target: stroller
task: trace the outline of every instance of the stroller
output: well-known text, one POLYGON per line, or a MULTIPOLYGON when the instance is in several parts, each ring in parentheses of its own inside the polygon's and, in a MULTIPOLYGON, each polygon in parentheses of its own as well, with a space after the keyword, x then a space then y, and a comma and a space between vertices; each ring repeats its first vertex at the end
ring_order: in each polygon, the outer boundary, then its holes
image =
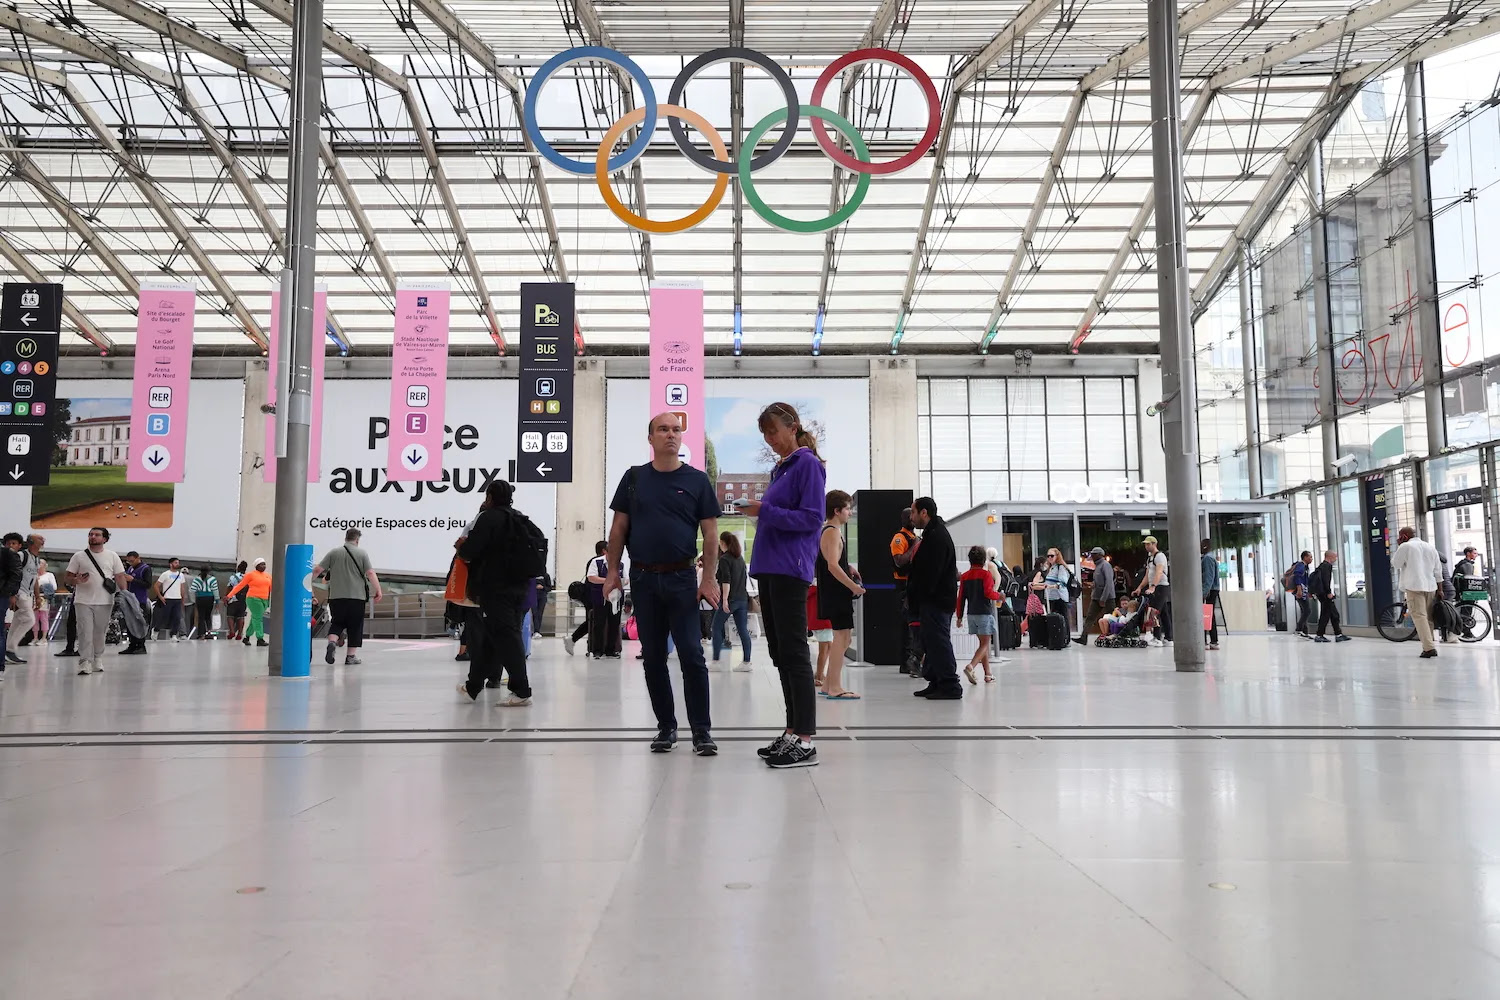
MULTIPOLYGON (((127 636, 138 641, 147 636, 146 621, 138 601, 131 595, 125 592, 117 592, 114 596, 111 616, 106 630, 105 641, 107 645, 119 645, 127 636)), ((52 618, 47 637, 49 641, 56 639, 56 632, 65 626, 68 617, 72 611, 73 595, 68 594, 59 602, 52 618)))

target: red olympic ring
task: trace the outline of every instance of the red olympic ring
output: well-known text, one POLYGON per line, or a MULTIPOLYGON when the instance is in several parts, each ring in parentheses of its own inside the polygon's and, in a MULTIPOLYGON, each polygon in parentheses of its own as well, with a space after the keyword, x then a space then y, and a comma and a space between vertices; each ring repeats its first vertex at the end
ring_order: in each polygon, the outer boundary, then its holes
POLYGON ((930 76, 908 57, 894 50, 872 47, 849 52, 826 67, 812 90, 810 104, 821 105, 825 90, 839 72, 856 63, 872 61, 886 62, 900 67, 913 77, 922 89, 928 106, 929 116, 927 127, 921 139, 911 151, 896 159, 880 163, 862 161, 841 150, 829 133, 823 120, 813 118, 812 125, 814 135, 823 152, 834 162, 845 169, 858 174, 890 174, 900 172, 918 161, 936 143, 941 121, 941 100, 930 76))

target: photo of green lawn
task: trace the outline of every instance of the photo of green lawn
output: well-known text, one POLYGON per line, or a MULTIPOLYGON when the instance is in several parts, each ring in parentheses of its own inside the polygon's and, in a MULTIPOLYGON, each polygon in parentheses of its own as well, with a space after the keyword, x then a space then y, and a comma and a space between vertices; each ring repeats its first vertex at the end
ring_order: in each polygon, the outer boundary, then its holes
POLYGON ((168 528, 173 524, 174 483, 132 483, 125 481, 129 456, 129 398, 83 398, 57 399, 57 458, 50 472, 50 484, 32 488, 31 525, 36 529, 106 527, 168 528))

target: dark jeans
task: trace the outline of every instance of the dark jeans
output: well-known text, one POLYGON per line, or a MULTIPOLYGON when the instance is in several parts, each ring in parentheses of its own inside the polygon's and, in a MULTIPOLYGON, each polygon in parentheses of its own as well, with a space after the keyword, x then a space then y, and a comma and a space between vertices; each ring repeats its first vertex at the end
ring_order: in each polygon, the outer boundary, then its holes
POLYGON ((1334 598, 1320 597, 1318 599, 1321 609, 1321 614, 1319 619, 1317 635, 1324 636, 1330 623, 1335 636, 1342 635, 1341 626, 1341 620, 1334 598))
POLYGON ((1306 633, 1313 604, 1311 597, 1294 597, 1298 607, 1298 614, 1295 631, 1299 633, 1306 633))
POLYGON ((920 609, 921 635, 925 656, 922 676, 928 681, 930 691, 937 693, 963 692, 958 678, 956 662, 951 640, 950 625, 953 615, 952 610, 942 605, 923 604, 920 609))
POLYGON ((588 622, 588 654, 598 657, 609 655, 619 655, 621 651, 621 613, 612 609, 607 603, 601 607, 589 609, 588 622))
POLYGON ((1168 588, 1159 586, 1152 593, 1140 595, 1139 606, 1135 615, 1127 624, 1122 633, 1142 631, 1149 610, 1153 608, 1157 609, 1159 625, 1151 631, 1156 635, 1165 630, 1170 639, 1170 592, 1168 588))
POLYGON ((737 601, 731 601, 727 610, 721 609, 715 611, 712 624, 713 660, 718 661, 721 653, 726 647, 726 626, 729 619, 733 618, 741 644, 742 661, 750 662, 752 650, 748 622, 748 600, 742 599, 737 601))
POLYGON ((816 734, 816 692, 811 658, 807 638, 807 602, 809 583, 798 578, 776 574, 757 576, 764 637, 772 660, 779 673, 786 712, 786 730, 799 736, 810 737, 816 734))
MULTIPOLYGON (((1217 609, 1220 598, 1220 592, 1216 587, 1205 597, 1203 603, 1217 609)), ((1208 631, 1208 641, 1213 644, 1217 644, 1219 639, 1218 632, 1217 619, 1216 615, 1211 620, 1211 627, 1208 631)))
POLYGON ((673 689, 668 668, 668 636, 674 637, 683 679, 685 708, 693 733, 707 733, 711 727, 708 673, 701 644, 697 589, 697 574, 690 569, 664 573, 634 571, 630 573, 635 616, 643 654, 643 670, 654 713, 660 729, 677 729, 673 689))
POLYGON ((213 607, 218 602, 211 596, 202 596, 195 599, 196 617, 196 629, 200 637, 208 635, 212 630, 213 607))
MULTIPOLYGON (((158 633, 164 632, 169 636, 174 637, 185 633, 183 618, 183 601, 179 599, 164 599, 164 606, 162 622, 165 628, 159 628, 158 633)), ((158 638, 165 637, 159 634, 158 638)))
POLYGON ((525 613, 522 607, 525 591, 523 585, 486 593, 480 597, 480 609, 470 609, 464 632, 466 644, 470 655, 470 670, 466 688, 471 697, 477 697, 488 680, 499 681, 502 671, 508 675, 507 685, 512 694, 526 699, 532 694, 528 679, 522 625, 525 613))

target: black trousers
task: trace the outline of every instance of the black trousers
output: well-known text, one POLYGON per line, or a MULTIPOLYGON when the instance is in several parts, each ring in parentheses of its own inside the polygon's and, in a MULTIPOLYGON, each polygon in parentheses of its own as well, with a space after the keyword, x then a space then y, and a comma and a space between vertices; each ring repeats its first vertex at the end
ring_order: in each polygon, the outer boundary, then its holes
POLYGON ((896 580, 895 584, 901 603, 901 610, 903 617, 903 646, 900 673, 919 675, 922 656, 920 629, 916 613, 911 607, 908 595, 908 580, 896 580))
POLYGON ((216 600, 211 596, 203 596, 195 599, 196 619, 196 630, 201 637, 212 631, 212 620, 213 610, 216 600))
MULTIPOLYGON (((1219 604, 1220 597, 1220 593, 1219 589, 1215 588, 1205 597, 1203 603, 1210 606, 1216 610, 1219 604)), ((1208 631, 1208 641, 1213 644, 1217 644, 1219 638, 1216 614, 1211 620, 1211 627, 1208 631)))
POLYGON ((1080 623, 1079 639, 1086 639, 1091 630, 1097 632, 1097 624, 1100 618, 1111 610, 1091 595, 1087 602, 1080 623))
POLYGON ((1334 598, 1318 597, 1321 611, 1318 626, 1317 636, 1324 636, 1330 623, 1335 636, 1342 635, 1341 628, 1341 620, 1334 598))
POLYGON ((1299 633, 1306 633, 1312 609, 1312 598, 1303 596, 1294 598, 1298 607, 1298 614, 1295 631, 1299 633))
POLYGON ((595 609, 587 608, 586 613, 585 620, 576 627, 571 635, 572 641, 576 643, 579 639, 587 637, 590 632, 592 623, 595 613, 595 609))
POLYGON ((764 635, 772 660, 780 676, 786 711, 786 730, 799 736, 810 737, 816 734, 816 688, 807 637, 807 603, 809 583, 794 577, 769 574, 757 577, 764 635))
POLYGON ((607 602, 602 608, 589 608, 588 621, 588 654, 595 656, 619 655, 621 651, 621 612, 612 610, 607 602))
POLYGON ((524 586, 486 593, 480 597, 480 609, 471 609, 465 628, 465 636, 470 656, 470 670, 466 688, 471 697, 477 697, 488 680, 499 681, 502 672, 508 675, 508 687, 512 694, 524 698, 531 696, 522 631, 524 612, 521 607, 524 594, 524 586))
POLYGON ((958 679, 956 661, 952 645, 950 626, 953 616, 952 610, 942 605, 923 604, 920 608, 921 638, 925 654, 922 676, 928 681, 930 690, 934 693, 962 692, 962 686, 958 679))
POLYGON ((362 647, 366 605, 363 599, 338 598, 329 600, 330 616, 330 637, 342 633, 351 651, 362 647))

